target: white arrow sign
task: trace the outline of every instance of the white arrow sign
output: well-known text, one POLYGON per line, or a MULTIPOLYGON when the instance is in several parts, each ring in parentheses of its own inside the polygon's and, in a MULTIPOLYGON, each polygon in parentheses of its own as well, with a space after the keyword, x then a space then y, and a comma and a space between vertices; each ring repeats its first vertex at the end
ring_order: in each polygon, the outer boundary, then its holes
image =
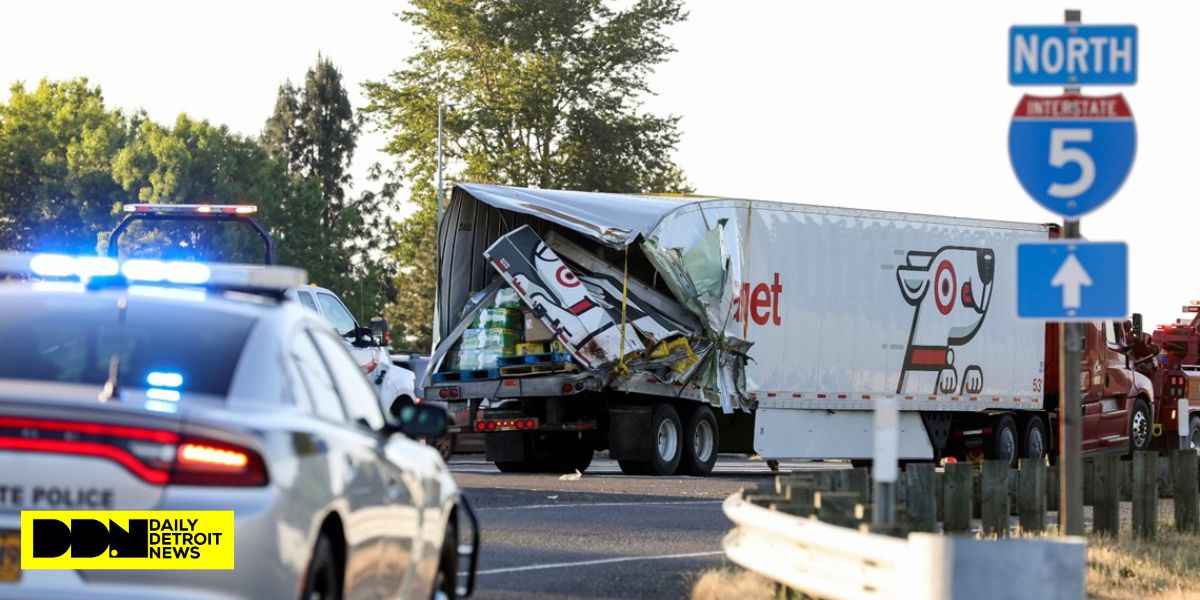
POLYGON ((1062 287, 1062 304, 1065 309, 1078 309, 1081 305, 1081 287, 1091 287, 1093 282, 1089 275, 1072 252, 1058 270, 1051 282, 1052 287, 1062 287))

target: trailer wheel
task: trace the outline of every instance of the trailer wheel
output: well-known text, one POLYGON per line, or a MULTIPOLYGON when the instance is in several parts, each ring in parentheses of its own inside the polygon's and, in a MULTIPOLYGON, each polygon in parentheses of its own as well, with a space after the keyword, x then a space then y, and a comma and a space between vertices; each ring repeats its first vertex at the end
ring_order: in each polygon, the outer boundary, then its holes
POLYGON ((1013 467, 1017 467, 1018 447, 1018 437, 1016 424, 1011 415, 1003 414, 996 418, 992 427, 993 431, 985 446, 985 457, 994 460, 1003 460, 1013 467))
POLYGON ((566 437, 556 440, 549 446, 553 454, 548 460, 551 471, 561 473, 571 473, 577 470, 583 473, 590 465, 595 453, 594 449, 588 441, 574 437, 566 437))
POLYGON ((630 475, 647 475, 651 473, 650 463, 646 461, 624 460, 618 460, 618 463, 623 474, 630 475))
POLYGON ((683 474, 698 475, 706 475, 711 472, 716 462, 719 448, 719 436, 717 423, 710 406, 699 406, 692 411, 684 430, 682 455, 678 470, 683 474))
POLYGON ((1046 428, 1044 422, 1040 416, 1034 415, 1029 417, 1026 421, 1024 429, 1024 434, 1021 439, 1021 450, 1020 457, 1023 458, 1037 460, 1043 460, 1047 452, 1047 441, 1046 428))
POLYGON ((1133 412, 1130 417, 1130 452, 1148 450, 1151 443, 1151 434, 1152 420, 1149 407, 1145 400, 1140 396, 1135 400, 1133 412))
POLYGON ((1192 416, 1189 421, 1189 437, 1190 447, 1200 453, 1200 416, 1192 416))
POLYGON ((681 420, 676 410, 670 404, 658 404, 654 406, 651 424, 651 451, 650 470, 653 475, 665 476, 674 474, 679 466, 683 450, 683 440, 681 420))

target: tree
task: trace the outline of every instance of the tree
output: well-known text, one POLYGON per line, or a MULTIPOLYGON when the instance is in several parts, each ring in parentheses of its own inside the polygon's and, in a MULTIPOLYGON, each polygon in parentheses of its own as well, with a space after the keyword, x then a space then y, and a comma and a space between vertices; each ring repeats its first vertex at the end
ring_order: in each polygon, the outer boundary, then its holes
MULTIPOLYGON (((303 235, 289 235, 286 242, 314 281, 335 290, 362 319, 378 314, 392 295, 383 252, 389 227, 388 215, 394 204, 394 189, 390 183, 384 183, 379 191, 367 191, 357 197, 347 194, 351 178, 348 172, 354 152, 359 126, 338 70, 328 58, 318 55, 316 64, 306 72, 303 89, 297 89, 289 81, 280 86, 273 115, 266 121, 260 140, 271 156, 285 162, 295 193, 286 200, 287 230, 303 235)), ((373 180, 381 179, 383 172, 375 169, 373 180)))
MULTIPOLYGON (((650 92, 646 76, 674 50, 664 30, 686 18, 680 0, 639 0, 619 11, 602 0, 412 0, 413 9, 400 14, 420 34, 416 52, 406 60, 405 67, 383 81, 367 82, 368 114, 380 128, 392 134, 385 150, 396 156, 416 212, 398 229, 400 278, 396 282, 399 298, 431 298, 433 294, 433 233, 433 224, 434 181, 437 116, 441 101, 455 104, 446 114, 446 153, 454 178, 525 186, 618 192, 685 192, 690 190, 671 156, 679 138, 677 116, 658 117, 642 110, 642 97, 650 92)), ((417 320, 404 323, 409 342, 419 347, 429 346, 432 311, 412 316, 408 306, 392 311, 417 320)))
MULTIPOLYGON (((282 162, 273 160, 255 140, 232 132, 226 128, 180 115, 170 129, 148 120, 141 120, 127 145, 113 159, 112 178, 138 202, 182 204, 235 204, 252 203, 259 206, 259 219, 280 238, 287 234, 278 226, 287 222, 286 200, 292 192, 282 162)), ((256 263, 262 261, 262 243, 249 228, 225 223, 202 223, 186 222, 141 224, 131 228, 121 241, 123 253, 197 260, 256 263)))
POLYGON ((111 228, 116 222, 115 211, 131 197, 112 179, 111 161, 130 136, 131 122, 118 110, 107 110, 99 87, 90 86, 85 77, 56 83, 43 78, 31 92, 20 81, 12 85, 8 102, 0 106, 0 248, 11 250, 45 250, 74 253, 95 252, 98 234, 111 228))

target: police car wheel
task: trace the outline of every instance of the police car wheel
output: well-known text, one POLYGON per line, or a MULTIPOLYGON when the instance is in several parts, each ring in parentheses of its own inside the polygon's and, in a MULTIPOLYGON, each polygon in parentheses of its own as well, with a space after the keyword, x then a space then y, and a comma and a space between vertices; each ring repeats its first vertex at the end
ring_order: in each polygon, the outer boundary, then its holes
POLYGON ((457 552, 458 538, 456 525, 452 520, 447 526, 441 552, 437 580, 433 596, 435 600, 443 598, 448 599, 456 599, 458 557, 457 552))
POLYGON ((308 570, 304 593, 301 597, 302 600, 340 600, 342 591, 341 575, 331 541, 325 535, 321 535, 318 540, 308 570))
POLYGON ((449 433, 445 433, 434 440, 433 444, 443 459, 443 460, 448 462, 452 457, 454 443, 453 435, 449 433))

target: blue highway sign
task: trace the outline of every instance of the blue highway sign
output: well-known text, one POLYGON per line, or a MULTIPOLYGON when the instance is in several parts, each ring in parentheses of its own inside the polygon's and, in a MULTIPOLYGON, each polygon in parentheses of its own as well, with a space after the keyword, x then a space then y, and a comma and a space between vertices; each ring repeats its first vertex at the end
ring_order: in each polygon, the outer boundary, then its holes
POLYGON ((1012 26, 1009 35, 1009 80, 1012 85, 1044 85, 1067 86, 1092 85, 1131 85, 1137 82, 1137 28, 1133 25, 1073 25, 1012 26))
POLYGON ((1017 311, 1020 318, 1057 321, 1111 319, 1124 319, 1128 316, 1127 245, 1121 242, 1095 242, 1065 240, 1048 242, 1023 243, 1017 245, 1017 311))
POLYGON ((1076 218, 1101 206, 1118 191, 1132 167, 1136 145, 1136 127, 1129 107, 1122 95, 1096 97, 1073 95, 1051 97, 1023 96, 1015 112, 1009 130, 1010 159, 1017 178, 1028 194, 1045 208, 1068 218, 1076 218))

